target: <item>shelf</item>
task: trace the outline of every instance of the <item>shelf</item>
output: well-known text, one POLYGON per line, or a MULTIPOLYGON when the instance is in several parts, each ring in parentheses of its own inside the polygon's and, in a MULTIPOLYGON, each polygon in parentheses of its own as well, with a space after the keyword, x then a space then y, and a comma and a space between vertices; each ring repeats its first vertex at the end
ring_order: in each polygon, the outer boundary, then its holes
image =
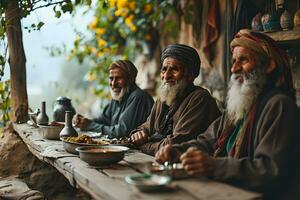
POLYGON ((298 29, 284 31, 280 31, 268 33, 265 33, 276 41, 278 41, 280 43, 295 41, 300 41, 300 28, 296 28, 298 29))
POLYGON ((296 28, 298 29, 283 31, 279 31, 275 32, 265 33, 266 34, 272 38, 276 41, 278 42, 278 44, 284 48, 299 48, 300 42, 300 28, 296 28))

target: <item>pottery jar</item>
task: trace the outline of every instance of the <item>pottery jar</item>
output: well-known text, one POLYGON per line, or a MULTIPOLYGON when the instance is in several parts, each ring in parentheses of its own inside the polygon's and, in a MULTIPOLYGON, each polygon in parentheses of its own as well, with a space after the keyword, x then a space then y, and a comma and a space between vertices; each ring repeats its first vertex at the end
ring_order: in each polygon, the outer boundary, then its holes
POLYGON ((72 116, 73 116, 71 112, 72 111, 66 111, 65 114, 65 127, 61 130, 60 135, 61 138, 68 137, 77 137, 78 135, 77 131, 75 129, 72 125, 72 116))
POLYGON ((282 14, 280 18, 280 25, 283 31, 284 30, 288 30, 292 29, 293 26, 292 17, 291 15, 286 9, 282 14))
POLYGON ((41 107, 40 112, 37 116, 36 119, 36 123, 39 125, 47 125, 49 121, 49 119, 46 113, 46 103, 44 100, 41 104, 41 107))
POLYGON ((66 97, 58 97, 54 103, 53 112, 53 117, 54 121, 63 122, 65 122, 65 112, 69 110, 73 118, 76 112, 74 108, 71 103, 71 99, 70 99, 66 97))
POLYGON ((262 14, 259 12, 252 20, 251 24, 252 30, 257 31, 263 31, 263 27, 261 22, 262 14))

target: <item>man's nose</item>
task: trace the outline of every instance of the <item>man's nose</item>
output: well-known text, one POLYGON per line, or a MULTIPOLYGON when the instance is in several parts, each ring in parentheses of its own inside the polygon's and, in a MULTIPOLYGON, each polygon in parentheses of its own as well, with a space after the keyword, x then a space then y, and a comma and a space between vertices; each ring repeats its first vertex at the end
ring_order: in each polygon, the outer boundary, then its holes
POLYGON ((238 62, 234 62, 236 63, 233 63, 231 69, 231 73, 236 73, 240 72, 242 68, 240 64, 238 62))
POLYGON ((116 81, 117 80, 113 79, 111 81, 111 86, 114 87, 116 86, 116 81))

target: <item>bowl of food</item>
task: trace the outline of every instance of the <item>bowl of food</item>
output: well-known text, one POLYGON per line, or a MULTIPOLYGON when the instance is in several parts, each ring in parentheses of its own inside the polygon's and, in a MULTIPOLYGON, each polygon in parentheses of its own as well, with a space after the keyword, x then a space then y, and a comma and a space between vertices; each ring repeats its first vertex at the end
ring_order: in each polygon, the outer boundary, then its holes
POLYGON ((108 145, 109 143, 109 142, 101 140, 95 140, 90 137, 91 136, 84 135, 80 135, 82 136, 74 137, 69 137, 61 138, 61 139, 63 143, 63 148, 68 152, 73 154, 77 154, 78 156, 79 152, 75 150, 77 147, 92 146, 92 147, 99 146, 108 145))
POLYGON ((52 140, 58 140, 60 139, 59 135, 61 131, 64 127, 64 125, 62 124, 50 123, 46 125, 38 125, 39 128, 43 138, 49 139, 52 140))
POLYGON ((156 175, 150 174, 140 174, 138 175, 134 175, 126 176, 125 179, 126 182, 137 187, 140 191, 147 192, 160 191, 170 184, 171 180, 171 177, 167 176, 156 175))
POLYGON ((129 148, 124 146, 115 146, 111 145, 113 146, 87 146, 77 147, 76 149, 79 153, 80 159, 86 162, 90 165, 95 166, 114 164, 120 161, 124 158, 125 154, 125 152, 129 150, 129 148))

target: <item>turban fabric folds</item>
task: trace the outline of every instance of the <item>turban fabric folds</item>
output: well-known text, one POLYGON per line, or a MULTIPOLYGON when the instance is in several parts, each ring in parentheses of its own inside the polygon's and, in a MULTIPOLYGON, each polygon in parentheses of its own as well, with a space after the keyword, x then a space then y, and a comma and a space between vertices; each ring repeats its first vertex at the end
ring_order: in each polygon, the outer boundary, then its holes
POLYGON ((245 47, 255 52, 260 56, 269 60, 273 60, 276 65, 275 69, 279 70, 279 77, 275 80, 276 86, 280 87, 283 89, 294 98, 295 96, 295 91, 293 85, 292 77, 290 67, 287 56, 284 50, 280 48, 276 42, 271 38, 265 34, 245 29, 241 29, 235 36, 230 45, 232 50, 237 46, 245 47))
POLYGON ((171 45, 168 45, 161 55, 161 61, 163 64, 164 59, 168 57, 171 57, 178 60, 185 66, 182 66, 188 69, 188 70, 193 76, 195 78, 199 75, 200 69, 200 65, 201 63, 200 58, 196 50, 193 48, 189 46, 181 44, 175 44, 171 45))
POLYGON ((135 82, 135 81, 137 74, 137 70, 135 66, 131 61, 127 60, 117 60, 110 65, 109 70, 116 68, 120 68, 121 70, 125 72, 126 76, 128 79, 130 84, 136 83, 135 82))

